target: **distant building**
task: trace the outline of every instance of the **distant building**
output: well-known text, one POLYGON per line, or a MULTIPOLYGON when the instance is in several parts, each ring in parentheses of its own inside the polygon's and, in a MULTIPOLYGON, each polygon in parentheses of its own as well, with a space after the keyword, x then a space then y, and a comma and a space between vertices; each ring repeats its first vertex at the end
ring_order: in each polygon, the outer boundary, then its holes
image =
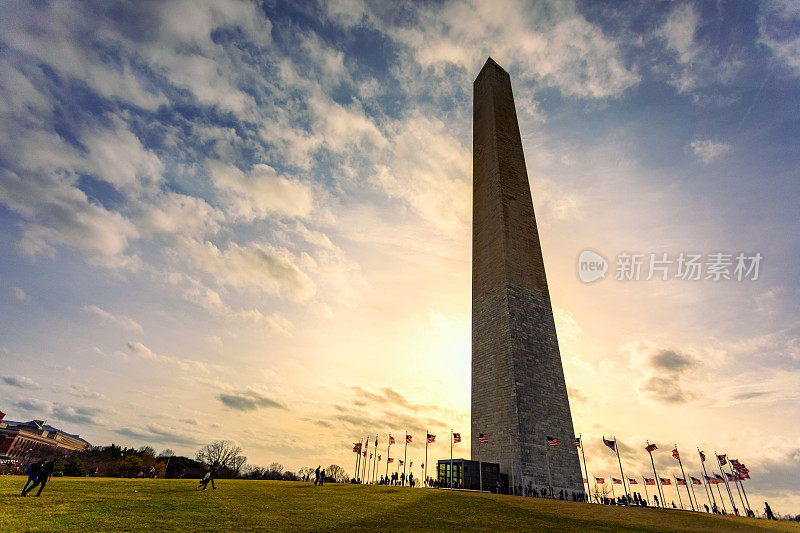
POLYGON ((72 452, 88 450, 92 447, 90 443, 76 435, 70 434, 46 424, 44 420, 35 420, 27 422, 4 421, 5 414, 0 411, 0 464, 15 464, 32 460, 38 458, 55 455, 66 455, 72 452))

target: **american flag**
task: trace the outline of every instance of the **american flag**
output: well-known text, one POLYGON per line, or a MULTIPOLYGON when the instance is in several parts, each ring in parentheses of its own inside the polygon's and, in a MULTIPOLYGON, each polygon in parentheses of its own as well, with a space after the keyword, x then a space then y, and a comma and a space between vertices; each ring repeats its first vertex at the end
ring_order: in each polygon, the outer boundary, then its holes
POLYGON ((365 449, 368 449, 369 439, 366 439, 364 445, 365 449))
POLYGON ((461 438, 460 433, 453 433, 453 443, 459 443, 461 442, 461 438))
POLYGON ((692 484, 701 485, 702 483, 702 481, 692 476, 690 476, 690 477, 692 484))
POLYGON ((576 437, 573 442, 574 447, 579 448, 581 447, 581 439, 578 437, 576 437))
POLYGON ((366 457, 367 453, 367 452, 365 449, 363 452, 363 456, 366 457))
POLYGON ((611 450, 616 452, 616 441, 614 440, 606 439, 603 435, 602 439, 604 444, 610 448, 611 450))
POLYGON ((549 436, 546 436, 547 441, 548 445, 552 447, 555 446, 560 446, 562 445, 561 441, 557 438, 549 436))
POLYGON ((522 435, 520 434, 512 434, 514 435, 510 435, 518 441, 522 442, 522 435))
POLYGON ((645 476, 645 484, 648 485, 656 485, 656 482, 654 478, 646 478, 645 476))
POLYGON ((389 444, 395 444, 395 440, 393 436, 389 435, 389 444))
POLYGON ((387 464, 390 463, 394 462, 394 458, 388 457, 387 460, 387 464))
POLYGON ((588 484, 588 479, 584 477, 583 479, 583 483, 588 484))
POLYGON ((613 478, 612 476, 612 483, 615 484, 622 484, 622 480, 621 479, 613 478))
POLYGON ((681 486, 685 486, 686 484, 686 480, 683 478, 676 478, 677 482, 677 485, 681 486))
POLYGON ((742 465, 741 464, 737 459, 730 459, 730 463, 732 464, 734 468, 738 468, 742 465))
POLYGON ((633 485, 634 484, 638 484, 638 481, 634 478, 628 478, 629 484, 633 485))
POLYGON ((436 436, 431 434, 427 434, 427 442, 429 443, 433 443, 435 442, 435 438, 436 436))
POLYGON ((353 452, 356 453, 360 453, 361 449, 361 443, 354 443, 353 452))
POLYGON ((740 479, 750 479, 749 472, 749 471, 745 472, 741 472, 739 473, 740 479))
POLYGON ((726 458, 726 454, 717 454, 717 457, 721 465, 725 465, 727 462, 726 458))
POLYGON ((738 481, 738 477, 729 473, 726 473, 726 474, 728 481, 734 481, 732 482, 738 481))
POLYGON ((411 443, 412 441, 412 436, 407 434, 406 435, 406 443, 411 443))
POLYGON ((596 483, 600 484, 604 484, 605 482, 604 478, 599 477, 595 477, 595 479, 596 483))
POLYGON ((649 444, 645 449, 648 453, 653 453, 651 452, 659 448, 654 444, 649 444))
POLYGON ((488 438, 487 434, 481 433, 479 433, 479 443, 488 443, 488 438))
POLYGON ((409 468, 413 467, 413 461, 409 463, 409 468))
POLYGON ((703 451, 699 451, 699 454, 702 462, 705 462, 706 458, 706 457, 703 451))
POLYGON ((719 482, 724 481, 724 480, 721 475, 717 474, 714 475, 716 476, 714 476, 718 483, 719 482))
POLYGON ((381 459, 381 457, 380 453, 377 457, 377 459, 380 463, 381 459))
POLYGON ((659 479, 662 485, 671 485, 671 479, 667 478, 660 477, 659 479))
POLYGON ((398 460, 399 467, 400 465, 401 467, 404 463, 404 461, 402 460, 398 460))
POLYGON ((375 445, 376 448, 378 445, 378 438, 376 434, 375 445))
POLYGON ((373 457, 373 453, 370 453, 370 454, 369 458, 372 459, 373 457))
POLYGON ((707 483, 713 483, 715 482, 714 478, 707 476, 709 475, 705 475, 702 477, 704 477, 707 483))
POLYGON ((677 448, 674 448, 672 452, 672 455, 675 459, 680 460, 679 452, 678 452, 677 448))
POLYGON ((423 467, 425 466, 423 462, 421 465, 421 468, 425 468, 423 467))

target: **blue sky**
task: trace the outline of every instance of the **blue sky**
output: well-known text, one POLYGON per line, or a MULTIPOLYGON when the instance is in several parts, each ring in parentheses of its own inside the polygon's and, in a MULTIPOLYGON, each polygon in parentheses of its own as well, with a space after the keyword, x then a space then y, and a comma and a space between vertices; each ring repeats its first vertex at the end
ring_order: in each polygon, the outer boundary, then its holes
MULTIPOLYGON (((235 439, 256 465, 277 460, 294 469, 307 464, 335 462, 351 468, 348 443, 368 433, 468 430, 472 80, 490 54, 511 74, 577 431, 590 438, 614 432, 629 448, 624 457, 631 470, 647 468, 639 441, 723 450, 749 464, 753 490, 786 512, 798 509, 800 318, 797 311, 800 102, 800 9, 796 2, 465 2, 407 3, 335 2, 12 3, 0 7, 0 346, 0 408, 12 419, 43 418, 98 443, 150 444, 186 453, 215 438, 235 439), (613 262, 619 253, 760 253, 764 258, 757 281, 603 281, 583 285, 576 275, 576 257, 589 248, 613 262)), ((589 445, 592 469, 611 469, 613 457, 589 445)), ((665 452, 663 469, 675 467, 665 452)))

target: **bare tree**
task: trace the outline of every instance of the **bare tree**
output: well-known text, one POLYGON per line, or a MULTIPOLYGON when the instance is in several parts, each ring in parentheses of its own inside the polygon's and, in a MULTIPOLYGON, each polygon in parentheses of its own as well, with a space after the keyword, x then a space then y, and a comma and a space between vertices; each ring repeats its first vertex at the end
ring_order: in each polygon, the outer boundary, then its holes
POLYGON ((341 483, 346 481, 347 477, 346 473, 342 467, 338 465, 333 464, 329 465, 325 472, 326 472, 326 477, 329 477, 335 480, 335 482, 341 483))
POLYGON ((233 463, 232 468, 235 472, 238 477, 247 460, 247 457, 240 455, 238 455, 233 458, 233 463))
POLYGON ((166 449, 159 453, 158 458, 164 458, 173 457, 177 454, 171 449, 166 449))
POLYGON ((269 472, 273 474, 281 475, 283 471, 284 467, 280 463, 274 462, 269 465, 269 472))
POLYGON ((230 441, 221 440, 208 444, 196 452, 196 460, 209 466, 225 467, 234 468, 235 464, 234 459, 241 454, 241 448, 230 441))

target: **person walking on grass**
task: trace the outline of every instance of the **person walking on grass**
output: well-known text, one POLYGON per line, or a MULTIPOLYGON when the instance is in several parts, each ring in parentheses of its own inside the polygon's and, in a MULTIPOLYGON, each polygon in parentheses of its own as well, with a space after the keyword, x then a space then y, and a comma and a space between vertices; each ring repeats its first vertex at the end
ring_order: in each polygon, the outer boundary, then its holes
POLYGON ((765 502, 765 513, 768 520, 777 520, 770 506, 769 506, 768 502, 765 502))
POLYGON ((325 477, 325 471, 323 468, 320 472, 319 485, 320 487, 323 486, 325 477))
POLYGON ((319 464, 315 471, 315 478, 314 485, 316 485, 320 484, 320 466, 319 464))
POLYGON ((207 486, 210 482, 213 490, 215 490, 214 480, 215 478, 217 467, 213 466, 204 476, 197 487, 198 491, 202 486, 203 490, 207 490, 207 486))

